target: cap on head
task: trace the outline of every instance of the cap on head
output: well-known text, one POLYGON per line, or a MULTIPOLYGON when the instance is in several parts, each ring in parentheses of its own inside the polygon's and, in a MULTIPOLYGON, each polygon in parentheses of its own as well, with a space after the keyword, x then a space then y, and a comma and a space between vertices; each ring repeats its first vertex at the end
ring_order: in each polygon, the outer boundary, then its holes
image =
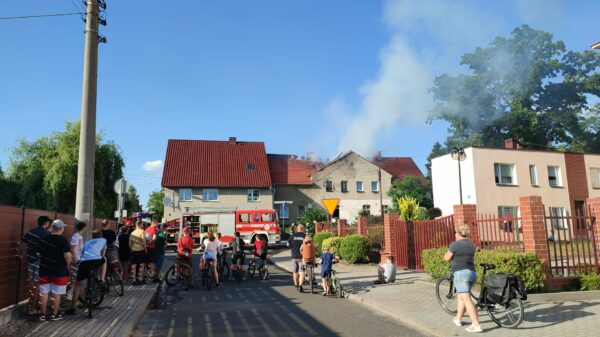
POLYGON ((43 215, 44 216, 39 216, 37 220, 38 226, 43 226, 46 222, 50 222, 54 221, 47 216, 43 215))
POLYGON ((58 219, 52 222, 52 227, 53 229, 57 229, 66 227, 66 225, 62 220, 58 219))
POLYGON ((183 233, 190 233, 190 228, 188 227, 184 227, 183 229, 183 233))

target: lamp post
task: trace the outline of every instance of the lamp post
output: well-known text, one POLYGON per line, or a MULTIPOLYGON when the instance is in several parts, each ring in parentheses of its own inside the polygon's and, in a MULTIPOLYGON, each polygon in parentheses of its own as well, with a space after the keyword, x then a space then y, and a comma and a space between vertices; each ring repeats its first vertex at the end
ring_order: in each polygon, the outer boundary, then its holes
POLYGON ((461 167, 460 162, 466 159, 466 155, 464 149, 461 147, 453 147, 453 148, 451 152, 451 156, 453 160, 457 160, 458 166, 459 189, 460 199, 460 204, 463 205, 462 188, 461 167))

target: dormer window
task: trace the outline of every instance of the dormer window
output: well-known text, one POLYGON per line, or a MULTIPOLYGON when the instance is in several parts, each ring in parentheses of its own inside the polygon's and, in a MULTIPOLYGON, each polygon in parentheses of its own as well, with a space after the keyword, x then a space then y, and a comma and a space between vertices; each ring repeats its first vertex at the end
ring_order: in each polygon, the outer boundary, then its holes
POLYGON ((247 163, 246 166, 246 170, 250 172, 252 172, 254 170, 254 166, 253 163, 247 163))

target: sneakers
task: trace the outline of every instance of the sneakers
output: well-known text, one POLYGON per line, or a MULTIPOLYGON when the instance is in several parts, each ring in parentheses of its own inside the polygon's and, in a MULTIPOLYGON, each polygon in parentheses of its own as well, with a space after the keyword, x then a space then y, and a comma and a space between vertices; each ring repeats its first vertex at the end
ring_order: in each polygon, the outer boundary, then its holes
POLYGON ((42 315, 39 316, 38 321, 43 322, 47 321, 47 320, 46 316, 42 314, 42 315))
POLYGON ((476 326, 472 325, 465 329, 467 332, 471 332, 476 333, 482 332, 481 326, 479 325, 476 326))
POLYGON ((305 292, 304 291, 303 286, 301 285, 298 287, 298 291, 301 293, 305 292))
POLYGON ((453 318, 452 321, 455 325, 459 327, 463 325, 462 324, 461 320, 457 320, 453 318))
POLYGON ((63 319, 63 316, 59 313, 55 315, 50 315, 50 316, 48 320, 53 321, 57 321, 63 319))

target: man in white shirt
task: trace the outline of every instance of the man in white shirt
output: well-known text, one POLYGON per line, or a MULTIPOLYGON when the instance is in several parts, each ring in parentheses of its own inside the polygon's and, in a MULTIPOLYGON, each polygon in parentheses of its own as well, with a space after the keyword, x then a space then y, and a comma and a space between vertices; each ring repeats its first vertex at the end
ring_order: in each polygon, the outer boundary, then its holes
POLYGON ((396 277, 397 269, 396 265, 394 263, 394 256, 387 256, 385 263, 380 263, 378 269, 378 280, 374 282, 377 284, 384 284, 394 282, 396 277))

